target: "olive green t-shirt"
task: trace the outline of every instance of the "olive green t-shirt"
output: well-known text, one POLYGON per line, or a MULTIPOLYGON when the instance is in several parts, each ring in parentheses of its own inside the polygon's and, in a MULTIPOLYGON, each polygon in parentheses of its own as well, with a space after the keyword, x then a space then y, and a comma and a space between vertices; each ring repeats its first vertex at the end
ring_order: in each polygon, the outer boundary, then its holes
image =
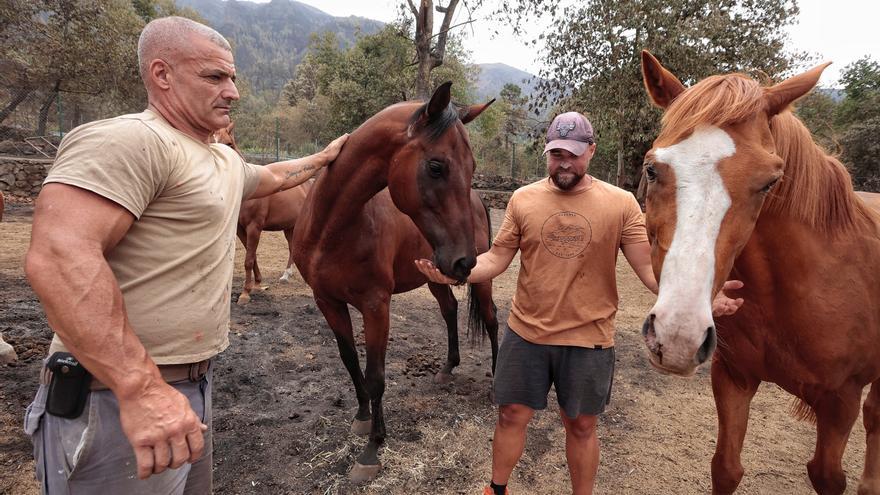
MULTIPOLYGON (((257 166, 248 164, 227 145, 202 143, 175 129, 157 113, 148 111, 90 123, 77 127, 65 137, 44 183, 62 183, 89 190, 122 206, 136 218, 130 229, 106 257, 122 291, 128 318, 134 331, 157 364, 189 363, 212 357, 227 347, 236 227, 241 201, 255 190, 259 181, 257 166)), ((65 349, 56 334, 49 353, 65 349)))
POLYGON ((514 191, 508 205, 504 220, 494 241, 499 246, 520 250, 520 271, 508 321, 510 328, 531 343, 591 347, 609 347, 614 345, 614 321, 618 306, 618 294, 616 284, 616 260, 621 245, 648 241, 640 206, 631 193, 593 178, 588 189, 579 191, 564 192, 552 187, 546 178, 514 191))

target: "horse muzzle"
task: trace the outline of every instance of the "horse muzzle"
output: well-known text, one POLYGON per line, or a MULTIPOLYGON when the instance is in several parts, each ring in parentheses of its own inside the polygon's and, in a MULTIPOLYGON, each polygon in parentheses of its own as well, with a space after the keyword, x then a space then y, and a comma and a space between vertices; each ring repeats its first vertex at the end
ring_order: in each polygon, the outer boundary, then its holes
POLYGON ((683 376, 692 376, 698 367, 710 359, 717 345, 717 335, 714 325, 707 327, 700 335, 698 339, 692 338, 688 332, 674 332, 671 328, 666 328, 658 319, 655 313, 651 313, 646 319, 642 328, 642 332, 649 355, 649 359, 653 367, 662 373, 683 376))
POLYGON ((472 255, 467 255, 453 259, 445 257, 435 252, 434 263, 444 275, 454 279, 460 283, 464 283, 476 264, 476 256, 472 255))

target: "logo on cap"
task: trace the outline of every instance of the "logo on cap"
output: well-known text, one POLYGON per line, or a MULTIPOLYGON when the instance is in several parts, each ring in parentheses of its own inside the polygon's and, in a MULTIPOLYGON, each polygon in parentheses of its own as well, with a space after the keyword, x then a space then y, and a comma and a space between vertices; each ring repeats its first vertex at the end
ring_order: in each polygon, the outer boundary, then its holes
POLYGON ((562 122, 558 122, 556 128, 558 133, 561 138, 566 138, 569 132, 576 128, 576 124, 574 123, 563 124, 562 122))

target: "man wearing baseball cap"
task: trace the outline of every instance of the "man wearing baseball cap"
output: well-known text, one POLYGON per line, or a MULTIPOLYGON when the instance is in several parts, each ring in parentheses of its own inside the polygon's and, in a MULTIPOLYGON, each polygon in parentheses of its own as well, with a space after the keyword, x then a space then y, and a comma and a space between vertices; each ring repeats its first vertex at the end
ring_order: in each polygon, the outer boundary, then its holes
MULTIPOLYGON (((516 190, 509 201, 504 220, 489 252, 480 255, 467 281, 473 283, 490 280, 505 271, 519 250, 521 266, 508 320, 508 328, 500 347, 494 381, 495 402, 500 406, 493 442, 492 478, 483 495, 505 495, 509 478, 524 449, 527 426, 536 410, 545 409, 551 385, 555 387, 561 417, 566 433, 566 453, 574 495, 592 493, 599 460, 599 444, 596 432, 597 419, 610 400, 614 369, 614 321, 618 306, 616 263, 619 249, 645 286, 656 294, 658 289, 651 265, 650 248, 641 211, 633 194, 587 175, 596 147, 592 125, 582 113, 568 112, 555 117, 547 130, 545 152, 548 177, 516 190)), ((428 260, 416 260, 416 265, 432 282, 456 283, 438 271, 428 260)), ((713 307, 720 315, 734 312, 741 302, 719 294, 713 307)))

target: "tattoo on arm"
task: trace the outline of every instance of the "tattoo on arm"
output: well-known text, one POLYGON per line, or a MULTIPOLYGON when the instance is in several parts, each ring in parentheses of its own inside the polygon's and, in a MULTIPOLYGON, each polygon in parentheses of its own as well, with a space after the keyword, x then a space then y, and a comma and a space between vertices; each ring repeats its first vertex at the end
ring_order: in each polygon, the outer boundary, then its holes
POLYGON ((316 170, 315 166, 311 164, 307 164, 300 167, 296 167, 292 170, 288 170, 285 174, 284 179, 275 192, 279 192, 288 188, 289 188, 288 181, 295 180, 300 176, 306 173, 316 170))

